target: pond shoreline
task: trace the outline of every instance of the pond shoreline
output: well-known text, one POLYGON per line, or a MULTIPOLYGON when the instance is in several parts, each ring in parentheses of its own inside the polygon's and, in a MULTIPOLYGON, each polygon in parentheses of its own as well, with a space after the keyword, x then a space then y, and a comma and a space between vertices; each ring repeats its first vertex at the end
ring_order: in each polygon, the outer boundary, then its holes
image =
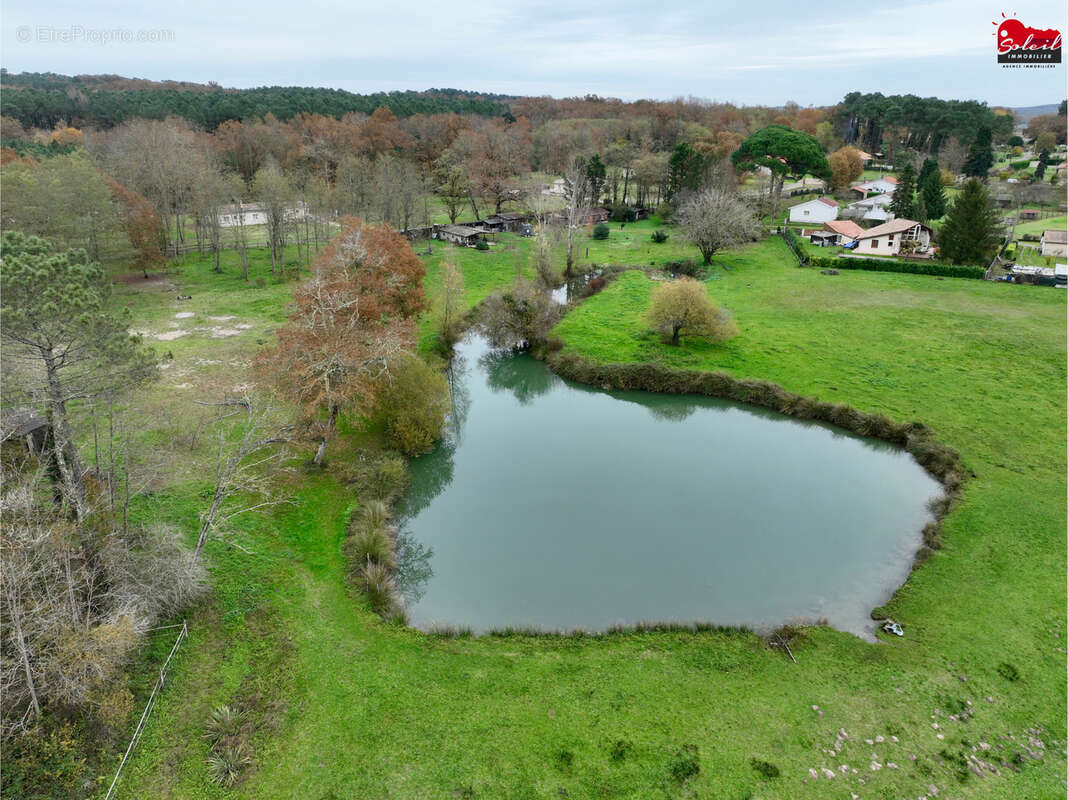
MULTIPOLYGON (((660 394, 692 394, 724 399, 766 409, 801 420, 823 422, 863 437, 880 440, 904 449, 942 488, 942 494, 932 499, 928 507, 934 519, 922 528, 922 544, 916 551, 906 579, 896 587, 886 603, 871 610, 870 617, 877 621, 888 618, 888 610, 914 571, 941 547, 941 523, 959 500, 967 474, 958 452, 937 440, 932 430, 921 422, 898 423, 883 414, 864 412, 844 404, 825 402, 787 391, 784 387, 765 380, 738 378, 723 372, 670 368, 654 362, 599 364, 560 349, 565 344, 555 339, 527 351, 535 358, 544 362, 550 371, 561 378, 608 391, 615 390, 634 390, 660 394)), ((600 632, 583 629, 557 630, 524 627, 489 630, 479 635, 575 638, 589 638, 654 631, 696 634, 706 632, 742 634, 759 632, 744 626, 719 625, 701 620, 686 621, 642 621, 600 632)), ((465 638, 474 634, 464 625, 432 628, 422 633, 440 638, 465 638)), ((465 313, 456 341, 475 326, 482 303, 465 313)), ((584 293, 564 305, 565 315, 597 292, 584 293)), ((450 342, 444 357, 449 364, 456 352, 450 342)), ((624 270, 609 270, 605 276, 609 283, 624 270)), ((822 620, 814 620, 811 625, 828 624, 822 620)))

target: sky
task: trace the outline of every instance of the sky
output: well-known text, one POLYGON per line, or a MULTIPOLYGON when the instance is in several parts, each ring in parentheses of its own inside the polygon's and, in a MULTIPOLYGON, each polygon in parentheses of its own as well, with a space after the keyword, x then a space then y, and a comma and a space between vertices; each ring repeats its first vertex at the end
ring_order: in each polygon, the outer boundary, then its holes
POLYGON ((159 80, 213 81, 236 88, 270 85, 324 86, 363 92, 444 87, 522 95, 572 96, 590 94, 626 99, 691 97, 749 105, 831 105, 853 90, 977 100, 1016 107, 1055 103, 1066 97, 1066 64, 1040 69, 1004 68, 996 63, 994 21, 1013 14, 1030 27, 1068 30, 1065 0, 1040 0, 1009 6, 971 0, 876 3, 829 1, 809 4, 772 0, 757 3, 678 0, 668 3, 542 1, 472 3, 410 0, 403 3, 258 0, 186 0, 176 3, 5 0, 0 15, 0 65, 11 71, 47 71, 65 74, 115 74, 159 80))

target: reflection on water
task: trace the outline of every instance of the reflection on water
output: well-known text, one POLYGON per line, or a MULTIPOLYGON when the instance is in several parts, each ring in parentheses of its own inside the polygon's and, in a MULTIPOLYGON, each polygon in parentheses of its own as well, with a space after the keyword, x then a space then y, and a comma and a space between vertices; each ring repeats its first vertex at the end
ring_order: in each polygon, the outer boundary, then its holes
POLYGON ((528 355, 491 351, 477 336, 461 343, 449 374, 455 409, 444 442, 431 453, 412 461, 413 484, 400 505, 403 585, 413 625, 444 623, 481 630, 510 625, 598 629, 645 620, 701 620, 763 627, 798 618, 827 618, 837 627, 864 635, 873 629, 868 610, 884 602, 906 576, 928 515, 925 504, 940 488, 907 454, 884 442, 860 438, 820 423, 797 421, 769 411, 705 397, 605 391, 563 380, 528 355))
POLYGON ((490 350, 478 359, 478 366, 485 375, 488 386, 495 391, 509 391, 522 406, 530 403, 533 399, 550 391, 560 379, 549 370, 531 371, 527 361, 518 357, 516 353, 506 350, 490 350))

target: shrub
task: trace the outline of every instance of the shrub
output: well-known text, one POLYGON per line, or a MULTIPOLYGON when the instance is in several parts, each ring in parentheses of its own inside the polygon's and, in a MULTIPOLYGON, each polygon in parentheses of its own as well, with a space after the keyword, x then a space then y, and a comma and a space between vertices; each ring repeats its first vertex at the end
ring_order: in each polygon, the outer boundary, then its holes
POLYGON ((345 543, 346 554, 358 576, 365 565, 374 564, 393 570, 396 564, 394 539, 390 530, 382 525, 376 525, 363 527, 352 534, 345 543))
POLYGON ((406 455, 412 456, 427 452, 441 436, 445 420, 450 408, 448 383, 443 373, 416 356, 407 356, 402 365, 379 397, 378 406, 387 433, 393 443, 406 455))
POLYGON ((868 258, 846 258, 814 256, 809 259, 809 265, 818 268, 834 268, 842 270, 858 270, 912 274, 922 274, 946 277, 981 279, 985 276, 985 268, 981 266, 953 265, 929 261, 894 261, 886 259, 868 258))
POLYGON ((998 665, 997 670, 998 674, 1006 680, 1011 682, 1015 682, 1019 680, 1019 671, 1015 666, 1008 662, 1004 662, 998 665))
POLYGON ((752 769, 766 779, 773 779, 780 776, 780 769, 774 764, 754 757, 750 759, 750 765, 752 769))
POLYGON ((489 243, 484 240, 478 240, 475 245, 475 249, 481 251, 486 251, 490 249, 489 243))
POLYGON ((703 268, 693 259, 686 259, 666 262, 663 266, 664 270, 674 275, 678 275, 690 277, 695 277, 703 272, 703 268))
POLYGON ((681 748, 669 764, 669 772, 672 778, 680 783, 698 775, 700 771, 699 752, 697 746, 689 744, 681 748))
POLYGON ((656 229, 651 235, 651 239, 654 243, 661 244, 665 242, 669 239, 669 235, 660 229, 656 229))
POLYGON ((1030 159, 1023 159, 1019 160, 1010 162, 1009 166, 1014 170, 1019 170, 1024 169, 1028 167, 1030 163, 1030 159))
POLYGON ((593 227, 592 236, 594 239, 601 240, 605 240, 609 238, 609 227, 603 223, 598 223, 593 227))
POLYGON ((623 204, 620 204, 610 207, 610 219, 615 222, 629 222, 634 220, 634 210, 629 205, 623 204))
POLYGON ((237 734, 240 729, 243 719, 243 714, 230 705, 224 704, 213 709, 206 724, 204 737, 214 743, 237 734))
POLYGON ((359 511, 358 515, 354 515, 352 522, 354 527, 374 527, 387 525, 390 521, 392 517, 392 512, 388 504, 382 500, 370 500, 364 504, 359 511))
POLYGON ((375 613, 383 616, 390 612, 396 605, 396 588, 389 567, 372 561, 368 561, 358 568, 356 578, 357 586, 367 599, 371 608, 375 613))
POLYGON ((724 341, 737 333, 737 328, 732 319, 711 300, 703 284, 691 278, 681 278, 666 283, 662 283, 653 290, 651 304, 644 317, 645 322, 668 338, 672 345, 678 345, 682 335, 703 337, 710 341, 724 341))
POLYGON ((612 746, 610 752, 610 757, 613 762, 620 763, 626 760, 633 750, 633 746, 631 742, 622 739, 616 741, 612 746))
POLYGON ((251 764, 251 758, 247 746, 243 744, 224 747, 212 753, 207 759, 207 764, 210 778, 214 783, 229 787, 233 786, 237 781, 243 769, 251 764))

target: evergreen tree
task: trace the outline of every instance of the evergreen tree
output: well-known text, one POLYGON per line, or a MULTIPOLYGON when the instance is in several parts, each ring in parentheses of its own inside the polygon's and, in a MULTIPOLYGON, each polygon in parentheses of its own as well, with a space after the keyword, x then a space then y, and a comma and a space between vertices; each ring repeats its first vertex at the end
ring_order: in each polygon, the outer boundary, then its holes
POLYGON ((1035 182, 1042 182, 1049 160, 1050 154, 1048 150, 1043 150, 1040 154, 1033 178, 1035 182))
POLYGON ((84 249, 55 253, 50 242, 15 231, 5 231, 0 242, 0 337, 7 365, 16 362, 25 367, 3 380, 4 407, 25 405, 45 413, 51 426, 52 462, 59 476, 60 494, 77 520, 86 514, 86 470, 78 450, 71 408, 102 397, 111 397, 158 376, 155 357, 130 331, 130 313, 117 311, 109 301, 111 283, 98 264, 89 262, 84 249))
POLYGON ((592 202, 596 203, 600 201, 606 180, 606 167, 598 154, 594 154, 590 159, 587 166, 587 178, 590 186, 592 202))
POLYGON ((914 219, 919 222, 923 223, 927 223, 930 218, 927 208, 926 202, 922 193, 918 193, 916 199, 914 206, 914 219))
POLYGON ((934 159, 927 159, 921 170, 917 186, 920 198, 922 198, 928 219, 938 219, 944 216, 946 209, 946 199, 944 189, 942 184, 940 170, 937 163, 934 159))
POLYGON ((704 158, 688 143, 684 142, 676 145, 669 158, 668 165, 668 197, 672 198, 679 192, 686 189, 695 191, 699 188, 701 176, 704 170, 704 158))
POLYGON ((898 175, 896 188, 893 193, 893 197, 889 208, 896 218, 905 219, 915 219, 915 192, 916 188, 915 177, 915 170, 911 164, 906 164, 898 175))
POLYGON ((994 162, 992 146, 992 136, 990 128, 980 127, 969 149, 963 168, 964 173, 968 176, 985 179, 994 162))
POLYGON ((950 207, 941 232, 940 240, 942 256, 957 264, 984 264, 989 261, 998 245, 1000 236, 997 212, 992 203, 985 185, 974 177, 966 183, 961 192, 950 207))

